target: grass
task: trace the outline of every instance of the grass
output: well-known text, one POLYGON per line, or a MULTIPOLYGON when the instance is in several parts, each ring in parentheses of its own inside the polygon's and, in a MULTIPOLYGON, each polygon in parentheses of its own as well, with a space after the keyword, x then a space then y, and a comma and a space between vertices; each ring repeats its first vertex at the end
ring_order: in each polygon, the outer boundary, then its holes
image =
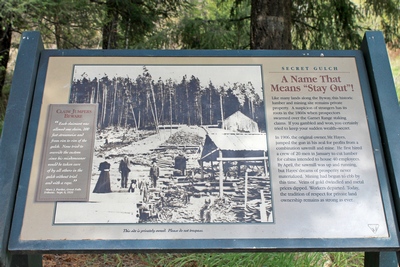
POLYGON ((164 254, 145 256, 149 258, 147 262, 150 266, 160 266, 171 267, 175 266, 179 267, 198 266, 225 266, 229 267, 250 266, 278 266, 282 267, 305 266, 363 266, 363 253, 359 253, 357 257, 349 253, 338 253, 332 254, 318 252, 320 253, 211 253, 189 254, 164 254), (353 265, 349 265, 350 261, 353 265))
POLYGON ((232 253, 161 253, 139 254, 79 254, 43 255, 43 267, 83 266, 113 266, 120 267, 124 266, 135 267, 217 267, 223 266, 226 267, 309 267, 315 266, 322 267, 357 267, 364 266, 364 253, 360 252, 313 252, 307 253, 303 252, 277 253, 266 252, 248 253, 232 253))

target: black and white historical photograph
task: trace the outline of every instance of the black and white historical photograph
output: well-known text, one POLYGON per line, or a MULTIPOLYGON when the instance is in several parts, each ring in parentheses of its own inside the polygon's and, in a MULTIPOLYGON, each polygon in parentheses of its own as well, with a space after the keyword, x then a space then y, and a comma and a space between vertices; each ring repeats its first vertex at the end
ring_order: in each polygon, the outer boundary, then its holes
POLYGON ((69 103, 98 103, 98 110, 89 198, 88 202, 57 202, 54 224, 83 223, 267 223, 273 222, 272 194, 268 165, 268 156, 262 70, 260 65, 74 65, 69 103))

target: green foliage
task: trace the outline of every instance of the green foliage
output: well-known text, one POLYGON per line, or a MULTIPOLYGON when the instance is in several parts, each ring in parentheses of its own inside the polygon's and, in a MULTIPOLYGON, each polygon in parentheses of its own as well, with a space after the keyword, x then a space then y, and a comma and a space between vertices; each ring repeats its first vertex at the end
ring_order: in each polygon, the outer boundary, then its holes
POLYGON ((97 47, 101 37, 98 33, 101 28, 101 14, 102 10, 95 4, 86 0, 50 0, 46 1, 40 0, 31 0, 31 1, 22 19, 20 26, 21 30, 36 30, 40 31, 44 42, 51 46, 55 44, 57 48, 61 49, 82 48, 97 47))
MULTIPOLYGON (((366 30, 382 30, 388 43, 395 47, 399 45, 400 35, 399 12, 400 0, 381 1, 371 0, 360 2, 345 0, 334 1, 324 0, 320 1, 310 0, 293 0, 291 16, 293 49, 358 49, 361 43, 362 37, 366 30), (373 25, 367 21, 371 16, 379 22, 373 25)), ((178 40, 183 48, 192 49, 249 49, 249 37, 251 1, 245 0, 212 0, 202 1, 195 11, 185 15, 177 25, 178 40)))
POLYGON ((237 4, 235 0, 217 1, 207 0, 202 2, 194 9, 184 15, 177 25, 176 34, 177 40, 184 49, 249 49, 250 23, 250 4, 248 1, 237 4))
POLYGON ((365 0, 361 1, 364 5, 360 6, 364 13, 364 16, 369 18, 374 17, 379 18, 379 23, 375 29, 371 28, 375 30, 379 29, 384 32, 385 39, 387 43, 396 48, 400 48, 400 7, 400 0, 387 0, 383 1, 379 0, 365 0))
POLYGON ((26 12, 28 5, 29 7, 30 0, 0 0, 0 19, 2 23, 13 23, 17 19, 23 14, 26 12))
POLYGON ((171 20, 175 19, 183 12, 193 6, 186 0, 171 0, 155 1, 149 0, 143 1, 121 0, 106 0, 103 22, 103 41, 108 38, 108 43, 103 43, 103 48, 122 48, 126 49, 133 48, 145 48, 149 49, 161 47, 154 47, 154 45, 159 45, 164 46, 172 36, 168 30, 171 25, 171 20), (160 32, 165 34, 162 40, 160 32))
POLYGON ((398 102, 400 103, 400 55, 400 51, 397 51, 397 56, 395 55, 394 54, 391 58, 391 64, 392 72, 396 89, 397 94, 398 98, 398 102))
POLYGON ((359 24, 363 19, 362 15, 354 3, 346 0, 334 1, 321 1, 299 0, 294 0, 292 6, 292 41, 294 49, 354 49, 359 47, 361 43, 362 35, 358 34, 363 30, 359 24))
POLYGON ((159 28, 163 28, 170 17, 177 17, 182 10, 191 6, 184 0, 143 1, 121 0, 16 0, 0 0, 0 6, 6 7, 0 13, 0 19, 7 17, 13 22, 14 31, 39 30, 46 45, 50 47, 60 49, 83 48, 102 48, 103 41, 112 37, 115 44, 108 48, 136 48, 142 44, 145 44, 148 38, 153 38, 153 32, 157 32, 159 28))
MULTIPOLYGON (((121 0, 0 0, 0 17, 11 21, 15 30, 19 31, 30 30, 39 30, 48 44, 56 44, 56 48, 100 48, 104 42, 111 41, 109 48, 152 49, 249 49, 250 27, 251 0, 206 0, 202 1, 186 0, 141 1, 121 0)), ((399 13, 400 0, 381 1, 375 0, 353 1, 343 0, 336 1, 292 0, 292 41, 294 49, 351 49, 358 48, 364 31, 368 29, 384 31, 387 42, 394 46, 399 46, 400 34, 399 13), (365 20, 370 17, 377 18, 376 23, 372 24, 365 20)))

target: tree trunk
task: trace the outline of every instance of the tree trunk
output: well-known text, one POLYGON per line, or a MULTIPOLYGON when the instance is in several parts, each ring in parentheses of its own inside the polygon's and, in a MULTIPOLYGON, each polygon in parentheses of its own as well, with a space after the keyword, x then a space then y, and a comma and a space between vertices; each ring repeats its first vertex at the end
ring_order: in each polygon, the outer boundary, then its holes
POLYGON ((112 1, 108 0, 106 3, 107 8, 106 12, 107 12, 106 16, 107 16, 105 25, 103 26, 102 33, 103 40, 102 45, 102 49, 114 49, 118 48, 117 40, 118 32, 118 13, 116 9, 115 2, 116 1, 112 1))
MULTIPOLYGON (((159 123, 158 119, 157 110, 156 99, 153 84, 152 86, 151 81, 149 81, 150 89, 152 96, 154 108, 153 115, 155 125, 156 129, 157 134, 159 131, 159 123)), ((150 100, 150 104, 151 106, 151 102, 150 100)))
POLYGON ((221 114, 221 121, 222 125, 221 128, 224 129, 225 129, 224 121, 224 117, 223 104, 223 100, 222 93, 221 91, 220 98, 220 106, 221 112, 220 110, 221 114))
POLYGON ((11 45, 11 39, 12 35, 11 24, 10 24, 3 25, 2 20, 0 18, 0 25, 4 26, 0 28, 0 99, 2 99, 3 90, 2 90, 4 85, 7 71, 7 66, 9 58, 9 53, 11 45))
POLYGON ((113 100, 111 110, 110 120, 112 125, 115 126, 115 119, 116 107, 117 91, 118 81, 115 79, 113 82, 113 100))
POLYGON ((250 43, 251 49, 292 49, 291 40, 291 18, 290 14, 291 8, 291 0, 251 0, 251 24, 250 43))
POLYGON ((187 82, 185 80, 185 87, 186 97, 187 113, 187 121, 188 125, 191 125, 190 112, 191 114, 190 110, 191 111, 189 100, 190 99, 189 96, 189 90, 187 82))

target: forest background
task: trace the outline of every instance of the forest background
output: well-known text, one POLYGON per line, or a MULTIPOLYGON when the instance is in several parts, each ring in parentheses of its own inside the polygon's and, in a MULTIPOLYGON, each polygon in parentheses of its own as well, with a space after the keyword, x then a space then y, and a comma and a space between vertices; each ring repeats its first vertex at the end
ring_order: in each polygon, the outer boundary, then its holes
POLYGON ((224 49, 303 49, 307 50, 320 49, 326 50, 359 49, 365 30, 378 30, 383 32, 389 53, 396 89, 400 91, 400 0, 266 0, 77 0, 0 0, 0 132, 1 132, 21 33, 25 31, 40 31, 46 48, 53 49, 224 49))

